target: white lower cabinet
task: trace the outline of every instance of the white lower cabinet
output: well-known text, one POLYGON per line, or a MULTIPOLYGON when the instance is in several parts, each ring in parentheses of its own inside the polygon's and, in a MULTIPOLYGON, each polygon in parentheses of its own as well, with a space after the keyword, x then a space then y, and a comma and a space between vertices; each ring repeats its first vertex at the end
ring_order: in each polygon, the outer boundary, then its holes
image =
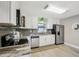
POLYGON ((39 46, 45 46, 46 45, 45 40, 46 42, 45 36, 40 36, 39 42, 39 46))
POLYGON ((50 45, 51 44, 55 44, 55 35, 51 35, 50 45))
POLYGON ((50 45, 55 43, 55 35, 40 35, 39 44, 39 46, 43 46, 50 45))

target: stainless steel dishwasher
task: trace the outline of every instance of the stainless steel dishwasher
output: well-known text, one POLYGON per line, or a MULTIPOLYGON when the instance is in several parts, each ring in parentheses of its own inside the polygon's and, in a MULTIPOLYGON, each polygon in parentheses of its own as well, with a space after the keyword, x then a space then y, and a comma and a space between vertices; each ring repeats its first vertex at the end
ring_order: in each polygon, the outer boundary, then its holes
POLYGON ((31 36, 31 48, 34 48, 39 47, 39 36, 31 36))

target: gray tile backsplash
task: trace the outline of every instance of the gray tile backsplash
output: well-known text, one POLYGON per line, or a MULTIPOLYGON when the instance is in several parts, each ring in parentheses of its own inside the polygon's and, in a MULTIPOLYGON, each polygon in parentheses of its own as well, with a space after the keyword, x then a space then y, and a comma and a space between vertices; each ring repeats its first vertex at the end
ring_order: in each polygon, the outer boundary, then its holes
MULTIPOLYGON (((39 34, 37 30, 38 29, 28 29, 24 30, 19 30, 20 34, 22 34, 24 36, 29 36, 31 34, 39 34)), ((0 38, 3 34, 4 35, 12 31, 12 29, 6 29, 4 30, 0 30, 0 38)), ((45 33, 42 34, 51 34, 51 30, 47 30, 47 32, 45 33)))
MULTIPOLYGON (((31 34, 39 34, 37 30, 38 29, 28 29, 24 30, 19 30, 20 34, 22 34, 24 36, 29 36, 31 34)), ((9 30, 5 29, 6 30, 0 30, 0 38, 3 34, 4 35, 12 31, 13 30, 9 30)), ((47 30, 47 32, 45 33, 42 34, 51 34, 51 30, 47 30)))
MULTIPOLYGON (((20 30, 20 33, 24 36, 29 36, 31 34, 39 34, 38 31, 39 30, 33 29, 32 30, 30 29, 26 30, 20 30)), ((39 33, 42 34, 51 34, 51 30, 47 30, 47 32, 45 33, 39 33)))

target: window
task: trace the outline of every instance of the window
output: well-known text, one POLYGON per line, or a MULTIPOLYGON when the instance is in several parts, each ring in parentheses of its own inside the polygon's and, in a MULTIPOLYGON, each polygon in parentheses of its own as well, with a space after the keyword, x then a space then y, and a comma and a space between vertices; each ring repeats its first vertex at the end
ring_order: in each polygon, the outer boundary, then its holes
POLYGON ((46 32, 46 18, 40 17, 38 19, 38 33, 42 33, 46 32))

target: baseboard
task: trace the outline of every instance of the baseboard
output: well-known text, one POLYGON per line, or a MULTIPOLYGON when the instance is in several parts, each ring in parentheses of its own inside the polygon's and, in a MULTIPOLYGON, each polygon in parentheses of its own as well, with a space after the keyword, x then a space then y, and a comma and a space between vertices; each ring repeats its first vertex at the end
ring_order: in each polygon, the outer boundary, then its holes
POLYGON ((74 48, 79 49, 79 46, 77 46, 66 42, 63 44, 65 44, 69 46, 74 48))

